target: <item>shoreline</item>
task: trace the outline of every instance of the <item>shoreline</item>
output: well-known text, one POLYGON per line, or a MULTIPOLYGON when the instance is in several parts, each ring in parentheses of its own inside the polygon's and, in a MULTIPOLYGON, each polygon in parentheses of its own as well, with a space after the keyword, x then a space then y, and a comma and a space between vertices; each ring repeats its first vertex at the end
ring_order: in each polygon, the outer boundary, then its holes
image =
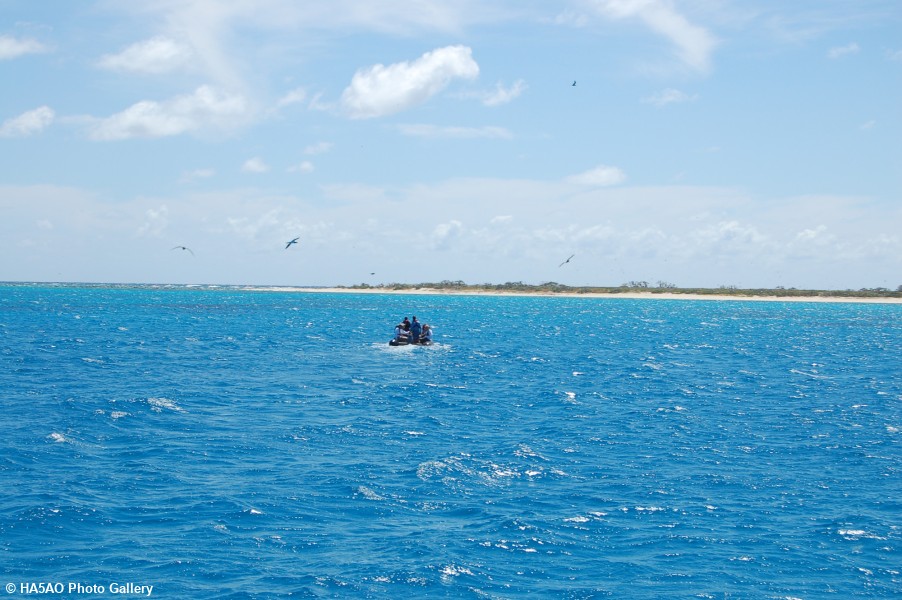
POLYGON ((544 289, 482 289, 478 287, 432 287, 428 286, 396 288, 392 287, 297 286, 287 285, 127 283, 49 282, 19 282, 5 281, 0 285, 21 286, 86 287, 183 289, 190 290, 222 290, 293 293, 315 293, 409 295, 528 297, 651 300, 680 300, 703 301, 844 303, 873 304, 902 304, 902 296, 859 296, 827 290, 798 290, 798 294, 767 293, 772 290, 749 290, 756 293, 744 293, 740 290, 735 290, 731 293, 719 293, 713 289, 711 293, 648 290, 640 291, 633 289, 624 292, 611 287, 609 291, 583 291, 544 289))
POLYGON ((902 304, 902 298, 860 297, 820 295, 816 296, 756 296, 736 294, 703 294, 660 292, 628 292, 606 293, 588 292, 584 293, 539 291, 459 290, 440 288, 430 288, 426 287, 410 289, 322 287, 292 287, 288 286, 260 287, 248 286, 248 289, 266 291, 308 293, 329 293, 411 295, 497 296, 524 297, 545 297, 611 299, 685 300, 776 302, 858 303, 881 304, 902 304))

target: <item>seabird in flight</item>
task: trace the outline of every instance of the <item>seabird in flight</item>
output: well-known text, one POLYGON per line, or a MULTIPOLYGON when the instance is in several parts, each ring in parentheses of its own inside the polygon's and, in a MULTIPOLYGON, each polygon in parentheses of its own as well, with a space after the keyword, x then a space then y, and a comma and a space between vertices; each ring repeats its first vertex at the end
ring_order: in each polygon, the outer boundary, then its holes
POLYGON ((565 264, 569 263, 571 259, 575 256, 575 254, 571 254, 570 257, 569 257, 558 266, 561 267, 565 264))
POLYGON ((293 239, 286 243, 285 249, 287 249, 292 245, 298 243, 299 237, 297 237, 293 239))
POLYGON ((176 246, 170 249, 173 250, 179 249, 185 251, 187 251, 192 254, 192 257, 194 255, 193 251, 189 248, 185 246, 176 246))
POLYGON ((576 86, 576 80, 574 80, 572 84, 572 86, 576 86))

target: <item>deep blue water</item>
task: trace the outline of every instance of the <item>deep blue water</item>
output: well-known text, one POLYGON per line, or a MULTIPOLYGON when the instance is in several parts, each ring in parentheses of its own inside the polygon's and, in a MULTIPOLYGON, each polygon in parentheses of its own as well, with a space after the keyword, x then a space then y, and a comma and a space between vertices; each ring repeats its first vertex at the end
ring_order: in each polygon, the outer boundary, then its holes
POLYGON ((902 305, 872 304, 339 294, 169 288, 90 288, 0 285, 0 585, 12 584, 14 598, 35 581, 105 586, 103 594, 52 594, 48 597, 138 597, 110 592, 112 584, 152 585, 155 598, 785 598, 899 598, 902 588, 902 305), (396 322, 414 314, 436 328, 435 346, 391 348, 386 344, 396 322))

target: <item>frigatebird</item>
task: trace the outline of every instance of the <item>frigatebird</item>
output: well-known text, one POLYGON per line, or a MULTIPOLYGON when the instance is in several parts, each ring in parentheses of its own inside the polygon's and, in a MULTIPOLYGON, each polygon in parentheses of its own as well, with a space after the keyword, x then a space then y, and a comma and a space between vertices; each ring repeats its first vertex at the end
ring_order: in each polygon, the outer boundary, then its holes
POLYGON ((299 237, 297 237, 293 239, 286 243, 285 249, 287 249, 292 245, 298 243, 299 237))
POLYGON ((170 249, 173 250, 179 249, 185 251, 187 251, 192 254, 192 257, 194 255, 193 251, 189 248, 185 246, 176 246, 170 249))
POLYGON ((558 266, 561 267, 565 264, 569 263, 571 259, 575 256, 575 254, 571 254, 570 257, 569 257, 558 266))

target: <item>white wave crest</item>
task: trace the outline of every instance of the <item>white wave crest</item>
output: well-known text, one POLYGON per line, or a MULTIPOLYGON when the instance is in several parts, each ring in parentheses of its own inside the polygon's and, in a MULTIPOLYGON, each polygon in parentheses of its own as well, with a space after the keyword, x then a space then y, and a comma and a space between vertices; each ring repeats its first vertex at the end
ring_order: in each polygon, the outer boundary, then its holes
POLYGON ((185 412, 182 408, 177 405, 175 401, 167 398, 158 398, 152 397, 147 399, 147 402, 151 407, 154 412, 162 413, 164 409, 176 412, 185 412))
POLYGON ((359 486, 357 489, 357 493, 364 497, 364 498, 368 500, 379 501, 386 499, 377 493, 372 489, 365 486, 359 486))

